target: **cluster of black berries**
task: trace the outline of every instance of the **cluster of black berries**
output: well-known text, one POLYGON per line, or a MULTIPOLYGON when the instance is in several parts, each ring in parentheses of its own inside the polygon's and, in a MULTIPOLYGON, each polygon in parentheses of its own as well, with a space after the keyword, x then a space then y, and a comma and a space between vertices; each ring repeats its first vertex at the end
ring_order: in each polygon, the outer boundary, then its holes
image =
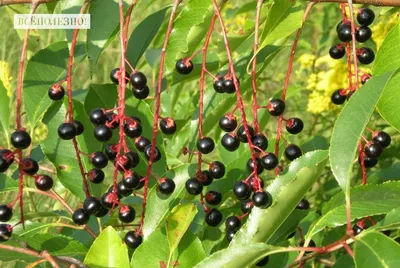
MULTIPOLYGON (((389 146, 391 142, 391 138, 389 134, 383 131, 377 131, 379 132, 374 132, 372 137, 372 141, 370 141, 366 144, 365 145, 363 153, 364 159, 364 164, 366 168, 369 168, 373 167, 378 163, 378 159, 381 155, 383 151, 383 149, 388 147, 389 146)), ((361 160, 360 156, 358 160, 361 164, 361 160)))
MULTIPOLYGON (((129 80, 133 88, 132 89, 133 94, 137 99, 142 100, 147 98, 149 94, 150 93, 149 88, 147 85, 147 78, 142 72, 138 71, 134 71, 130 76, 128 72, 126 72, 125 76, 127 80, 129 80)), ((110 76, 111 81, 115 84, 118 85, 121 78, 121 72, 119 68, 116 68, 111 71, 110 76)))

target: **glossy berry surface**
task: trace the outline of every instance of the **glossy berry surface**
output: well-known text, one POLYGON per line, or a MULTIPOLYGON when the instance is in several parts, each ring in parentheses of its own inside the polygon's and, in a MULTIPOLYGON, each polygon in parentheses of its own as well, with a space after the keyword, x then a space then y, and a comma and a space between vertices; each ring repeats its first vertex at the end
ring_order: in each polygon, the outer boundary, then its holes
POLYGON ((142 88, 134 88, 132 91, 133 94, 135 98, 139 99, 140 100, 146 99, 149 96, 150 92, 149 87, 147 85, 142 88))
POLYGON ((61 139, 65 140, 69 140, 73 139, 76 135, 77 134, 77 130, 74 124, 72 123, 62 123, 58 128, 58 135, 61 139))
POLYGON ((357 20, 360 25, 365 26, 369 26, 373 21, 375 17, 375 16, 374 12, 371 9, 367 8, 361 8, 363 9, 358 10, 357 16, 357 20))
POLYGON ((205 194, 205 198, 206 202, 210 205, 219 205, 221 203, 222 199, 222 194, 216 191, 209 191, 205 194))
POLYGON ((213 178, 208 170, 205 170, 201 171, 200 179, 198 176, 197 178, 202 184, 204 186, 212 185, 210 184, 213 182, 213 178))
POLYGON ((211 176, 215 179, 219 179, 223 177, 225 174, 225 165, 221 162, 217 161, 215 161, 211 163, 209 167, 209 172, 211 176))
MULTIPOLYGON (((118 85, 119 83, 119 79, 121 76, 120 68, 117 68, 113 69, 110 73, 110 79, 114 84, 118 85)), ((129 75, 126 71, 125 77, 129 77, 129 75)))
POLYGON ((339 105, 343 104, 346 100, 347 98, 345 94, 344 93, 343 94, 341 89, 338 89, 333 92, 331 96, 331 100, 333 104, 339 105))
POLYGON ((221 142, 222 146, 227 150, 231 152, 232 152, 238 149, 240 145, 240 141, 238 137, 237 136, 230 133, 227 133, 222 137, 221 142))
POLYGON ((251 194, 251 189, 249 185, 242 181, 239 181, 238 183, 237 181, 233 188, 233 192, 237 199, 238 198, 240 200, 244 200, 249 198, 251 194))
POLYGON ((11 225, 7 224, 0 224, 0 242, 5 242, 7 241, 11 238, 13 230, 11 225))
POLYGON ((252 209, 254 205, 252 201, 253 200, 243 200, 241 203, 241 211, 244 213, 249 213, 252 209))
POLYGON ((13 132, 11 136, 11 142, 14 147, 18 149, 25 149, 29 147, 31 143, 31 138, 29 134, 24 130, 18 130, 14 132, 13 132))
POLYGON ((139 164, 140 160, 139 156, 136 152, 132 151, 129 151, 125 153, 125 157, 126 156, 128 160, 128 164, 129 168, 134 168, 139 164))
MULTIPOLYGON (((264 170, 262 164, 261 165, 261 160, 259 158, 255 158, 257 167, 257 174, 261 174, 263 171, 264 170)), ((251 157, 247 162, 247 164, 246 165, 249 172, 249 173, 253 173, 254 169, 254 163, 251 157)))
POLYGON ((48 91, 48 95, 51 100, 56 101, 60 100, 64 97, 65 93, 65 91, 63 87, 57 84, 55 84, 50 87, 48 91))
POLYGON ((260 133, 258 134, 257 134, 252 137, 252 141, 253 145, 257 147, 257 148, 254 149, 258 152, 260 152, 260 148, 263 152, 264 151, 268 148, 268 140, 264 134, 260 133))
POLYGON ((214 150, 215 146, 214 142, 211 138, 207 137, 201 137, 197 142, 197 147, 198 151, 202 153, 203 154, 207 154, 211 153, 214 150))
POLYGON ((296 209, 303 210, 308 210, 310 208, 310 204, 309 204, 308 200, 307 200, 303 198, 303 200, 302 198, 296 207, 296 209))
POLYGON ((109 128, 111 129, 115 129, 119 127, 119 124, 118 115, 112 112, 108 112, 106 115, 106 121, 105 125, 109 128))
POLYGON ((222 87, 224 92, 230 94, 235 93, 235 87, 234 83, 232 79, 225 79, 223 82, 222 87))
POLYGON ((94 197, 87 197, 84 202, 83 204, 83 208, 87 214, 92 215, 96 214, 101 208, 101 204, 99 200, 94 197))
POLYGON ((102 152, 96 152, 91 155, 91 163, 97 168, 101 169, 107 166, 108 162, 108 159, 106 155, 102 152))
POLYGON ((124 223, 128 223, 132 222, 135 218, 136 214, 135 209, 130 206, 121 206, 119 212, 119 220, 124 223))
POLYGON ((124 242, 128 245, 127 246, 133 249, 135 249, 141 245, 143 241, 143 237, 137 234, 133 231, 128 231, 130 232, 127 232, 124 238, 124 242))
POLYGON ((169 195, 173 193, 175 189, 176 186, 174 181, 172 179, 166 178, 161 178, 159 182, 158 189, 160 192, 161 193, 165 195, 169 195))
POLYGON ((14 153, 11 151, 7 149, 1 149, 0 152, 0 173, 7 171, 10 166, 14 161, 14 153))
POLYGON ((226 132, 230 132, 235 130, 237 126, 237 121, 235 117, 236 116, 229 115, 225 115, 221 117, 219 121, 219 126, 222 130, 226 132))
POLYGON ((329 50, 329 54, 331 58, 336 59, 340 59, 344 57, 345 53, 345 49, 342 45, 338 44, 340 45, 335 45, 330 48, 329 50))
POLYGON ((218 93, 224 93, 223 87, 223 83, 224 79, 223 77, 218 77, 218 79, 214 81, 213 86, 214 90, 218 93))
POLYGON ((229 216, 225 221, 225 225, 227 230, 231 230, 235 231, 235 232, 239 230, 241 225, 241 220, 236 216, 229 216))
POLYGON ((76 134, 77 136, 82 134, 84 131, 84 125, 80 122, 81 121, 76 120, 72 121, 72 123, 74 126, 76 130, 76 134))
POLYGON ((362 26, 357 29, 355 37, 357 42, 363 43, 367 41, 371 38, 372 34, 372 32, 370 28, 365 26, 362 26))
POLYGON ((2 158, 0 158, 0 173, 2 173, 6 171, 7 171, 10 166, 10 164, 2 158))
POLYGON ((289 144, 285 149, 285 154, 286 158, 290 161, 292 161, 297 158, 301 156, 302 155, 302 151, 301 150, 298 146, 293 144, 289 144))
POLYGON ((146 138, 142 136, 137 138, 136 138, 134 142, 134 144, 137 150, 141 152, 144 152, 145 148, 149 145, 151 144, 150 140, 149 140, 146 138))
POLYGON ((304 128, 304 124, 302 120, 299 118, 293 117, 295 118, 290 118, 286 120, 286 130, 291 134, 296 134, 300 133, 303 129, 304 128))
POLYGON ((193 64, 191 60, 188 61, 183 59, 181 59, 177 61, 175 66, 176 70, 179 74, 186 75, 191 73, 193 69, 193 64))
POLYGON ((9 206, 2 204, 4 205, 0 205, 0 222, 7 222, 11 219, 13 215, 12 208, 9 207, 9 206))
POLYGON ((140 89, 146 86, 147 82, 147 79, 145 75, 141 72, 133 72, 130 77, 130 81, 132 85, 134 88, 138 88, 140 89))
MULTIPOLYGON (((236 134, 240 141, 247 144, 248 140, 246 133, 245 128, 243 125, 237 130, 236 134)), ((253 138, 255 133, 254 134, 254 129, 250 126, 248 126, 248 131, 249 133, 251 138, 253 138)))
POLYGON ((365 64, 365 65, 369 64, 373 62, 375 58, 375 54, 374 53, 370 48, 365 47, 363 48, 358 49, 357 56, 357 58, 361 64, 365 64))
POLYGON ((171 118, 167 117, 162 119, 159 124, 160 130, 161 130, 163 134, 170 135, 174 134, 176 131, 176 125, 175 121, 171 118))
POLYGON ((267 256, 263 258, 255 264, 257 265, 255 266, 261 267, 267 265, 269 261, 269 256, 267 256))
POLYGON ((221 212, 217 209, 213 208, 206 214, 205 219, 206 223, 210 226, 214 227, 218 226, 221 222, 223 217, 221 212))
POLYGON ((131 189, 135 189, 139 186, 141 178, 139 174, 133 171, 129 171, 125 172, 123 177, 122 182, 125 186, 126 187, 131 189))
POLYGON ((22 170, 26 173, 32 175, 36 174, 39 169, 39 164, 38 166, 38 162, 31 158, 24 158, 21 163, 22 170))
POLYGON ((46 175, 40 175, 39 177, 35 179, 35 185, 37 189, 42 191, 46 191, 50 190, 53 186, 54 183, 52 178, 50 176, 46 175))
POLYGON ((105 142, 110 140, 112 136, 112 130, 105 125, 98 125, 94 130, 94 135, 97 140, 101 142, 105 142))
POLYGON ((343 23, 345 24, 341 24, 337 33, 338 34, 338 38, 343 42, 348 42, 352 40, 351 29, 351 25, 348 23, 343 23))
POLYGON ((261 208, 265 208, 269 207, 272 203, 272 196, 267 192, 261 192, 261 191, 253 194, 252 201, 253 199, 254 206, 261 208))
POLYGON ((136 138, 141 136, 143 130, 141 124, 134 120, 133 120, 130 122, 125 124, 124 127, 124 132, 128 137, 132 138, 136 138))
POLYGON ((117 148, 116 144, 107 144, 105 147, 104 151, 109 160, 114 160, 116 158, 117 152, 117 148))
POLYGON ((80 209, 75 210, 72 216, 72 219, 75 224, 80 225, 85 225, 89 220, 89 214, 87 214, 83 208, 78 208, 80 209))
POLYGON ((226 237, 229 243, 234 237, 236 232, 232 230, 227 230, 226 235, 226 237))
POLYGON ((89 115, 90 120, 94 125, 98 125, 105 124, 106 122, 107 117, 103 109, 99 108, 92 109, 89 115))
POLYGON ((379 131, 381 132, 374 133, 373 137, 373 141, 376 143, 380 144, 382 148, 386 148, 390 145, 391 141, 391 138, 389 134, 383 131, 379 131))
POLYGON ((355 224, 352 228, 352 229, 354 233, 354 235, 357 235, 361 233, 361 232, 365 229, 359 226, 360 225, 355 224))
MULTIPOLYGON (((367 168, 371 168, 377 165, 378 161, 377 158, 372 157, 364 156, 364 166, 367 168)), ((361 165, 361 159, 359 156, 358 161, 361 165)))
POLYGON ((284 112, 285 108, 285 103, 283 100, 279 99, 271 99, 268 104, 267 107, 267 108, 269 112, 272 116, 278 116, 280 115, 284 112))
POLYGON ((268 153, 261 157, 261 165, 262 165, 264 169, 268 170, 272 170, 276 168, 277 167, 279 162, 275 154, 271 153, 268 153))
POLYGON ((378 143, 374 142, 370 142, 365 146, 364 150, 365 154, 369 157, 373 158, 377 158, 382 154, 383 150, 382 146, 378 143))
POLYGON ((187 192, 192 195, 198 195, 202 192, 203 188, 203 184, 196 178, 191 178, 186 181, 185 186, 187 192))
MULTIPOLYGON (((151 152, 152 152, 152 148, 151 144, 150 144, 146 146, 144 150, 144 153, 147 160, 150 160, 151 152)), ((152 156, 154 157, 153 160, 154 162, 158 162, 161 158, 161 153, 157 147, 155 147, 155 150, 153 152, 154 155, 152 156)))
MULTIPOLYGON (((122 181, 117 184, 117 195, 120 196, 128 196, 132 194, 133 193, 133 189, 129 188, 126 187, 122 182, 122 181)), ((111 188, 113 188, 112 186, 111 188)))
POLYGON ((101 205, 100 209, 95 215, 95 217, 100 218, 106 216, 108 214, 109 210, 105 208, 101 205))
MULTIPOLYGON (((111 209, 113 206, 115 200, 116 202, 115 195, 113 192, 108 192, 104 194, 103 194, 101 198, 101 203, 103 207, 107 209, 111 209)), ((117 206, 117 204, 114 205, 117 206)))
POLYGON ((104 181, 105 176, 104 172, 100 169, 94 168, 95 169, 91 169, 88 173, 88 177, 91 182, 95 184, 99 184, 104 181))

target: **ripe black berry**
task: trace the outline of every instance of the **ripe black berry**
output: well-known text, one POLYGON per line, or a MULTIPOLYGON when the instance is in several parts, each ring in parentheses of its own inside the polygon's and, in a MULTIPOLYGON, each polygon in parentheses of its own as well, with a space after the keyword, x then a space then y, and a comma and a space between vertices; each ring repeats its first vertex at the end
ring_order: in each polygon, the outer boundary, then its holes
POLYGON ((224 116, 220 118, 219 122, 219 126, 222 130, 226 132, 230 132, 235 130, 237 126, 237 121, 235 116, 231 115, 224 115, 224 116))
POLYGON ((132 151, 129 151, 125 153, 126 158, 127 156, 128 162, 129 167, 127 167, 128 169, 133 168, 134 168, 139 164, 140 160, 139 156, 136 152, 132 151))
POLYGON ((102 152, 94 152, 96 153, 92 153, 91 158, 91 163, 97 168, 101 169, 107 166, 108 162, 108 159, 106 155, 102 152))
POLYGON ((152 143, 146 138, 142 136, 137 138, 136 138, 134 142, 134 144, 137 150, 141 152, 144 152, 145 148, 152 143))
POLYGON ((193 64, 191 60, 189 60, 179 59, 176 63, 175 67, 177 72, 180 74, 185 75, 190 74, 192 72, 193 68, 193 64))
POLYGON ((352 228, 352 229, 354 233, 354 235, 357 235, 361 233, 361 232, 365 229, 359 226, 360 225, 355 224, 352 228))
POLYGON ((91 169, 88 173, 88 177, 91 182, 97 184, 99 184, 104 181, 105 176, 104 172, 100 169, 94 168, 95 169, 91 169))
MULTIPOLYGON (((244 143, 247 143, 248 141, 244 126, 243 125, 238 129, 236 134, 240 141, 244 143)), ((251 138, 255 137, 254 136, 254 129, 250 126, 248 124, 248 131, 250 135, 251 138)))
POLYGON ((119 212, 119 217, 120 221, 124 223, 128 223, 132 222, 135 218, 136 213, 134 209, 130 206, 121 206, 119 212))
POLYGON ((308 210, 310 208, 310 204, 309 204, 308 200, 307 200, 303 198, 302 200, 301 198, 301 200, 296 207, 296 209, 303 210, 308 210))
POLYGON ((32 175, 36 174, 39 169, 39 167, 38 162, 31 158, 26 158, 22 160, 21 165, 23 171, 28 174, 32 175))
POLYGON ((111 139, 113 132, 112 134, 112 130, 105 125, 98 125, 94 130, 94 135, 97 140, 101 142, 105 142, 111 139))
POLYGON ((357 57, 360 63, 365 64, 369 64, 373 62, 375 58, 375 54, 374 53, 370 48, 364 47, 357 50, 357 57))
POLYGON ((224 92, 229 94, 234 93, 236 92, 234 83, 232 79, 227 79, 223 81, 222 86, 224 92))
POLYGON ((125 186, 126 187, 131 189, 135 189, 139 186, 141 178, 138 173, 137 173, 133 171, 128 171, 126 172, 125 172, 123 177, 122 182, 125 186))
MULTIPOLYGON (((103 207, 107 209, 111 209, 113 207, 114 203, 114 201, 117 201, 116 198, 115 194, 112 192, 108 192, 104 194, 103 194, 101 198, 101 203, 103 207)), ((117 205, 118 204, 114 205, 117 206, 117 205)))
POLYGON ((90 113, 89 117, 91 122, 95 125, 101 125, 106 123, 107 116, 103 109, 99 108, 94 108, 90 113))
POLYGON ((217 209, 213 208, 206 214, 205 219, 206 223, 210 226, 214 227, 217 226, 221 223, 222 219, 222 213, 217 209))
POLYGON ((301 156, 302 155, 302 151, 301 150, 298 146, 293 144, 289 144, 285 149, 285 154, 286 158, 290 161, 292 161, 301 156))
POLYGON ((373 137, 373 141, 376 143, 380 144, 382 148, 386 148, 390 145, 391 141, 391 138, 389 134, 383 131, 378 131, 380 132, 374 133, 373 137))
POLYGON ((132 73, 130 77, 130 81, 132 85, 134 88, 138 88, 140 89, 145 87, 147 83, 147 79, 145 75, 141 72, 137 72, 139 71, 132 73))
POLYGON ((211 185, 212 181, 213 183, 213 178, 208 170, 203 170, 202 172, 201 170, 201 175, 196 178, 201 182, 203 186, 207 186, 211 185))
POLYGON ((117 184, 117 195, 120 196, 128 196, 132 194, 133 193, 133 189, 129 188, 128 188, 124 185, 122 181, 117 184))
POLYGON ((284 112, 285 108, 285 103, 283 100, 279 99, 271 99, 268 104, 267 107, 268 110, 270 114, 274 116, 278 116, 282 114, 284 112))
POLYGON ((239 230, 241 225, 241 220, 236 216, 231 216, 227 218, 225 222, 226 229, 229 230, 235 231, 235 232, 239 230))
POLYGON ((267 265, 269 261, 269 256, 267 256, 265 257, 256 263, 256 266, 261 267, 267 265))
POLYGON ((138 235, 135 231, 130 231, 128 232, 127 232, 124 238, 124 242, 128 245, 127 246, 133 249, 135 249, 141 245, 143 240, 142 236, 138 235))
POLYGON ((212 152, 214 150, 215 146, 214 142, 211 138, 207 137, 203 137, 199 139, 197 143, 197 147, 198 151, 202 153, 203 154, 208 154, 212 152))
POLYGON ((286 124, 286 128, 289 133, 293 134, 297 134, 301 132, 302 131, 304 126, 303 121, 299 118, 293 117, 295 118, 291 118, 287 119, 286 124))
POLYGON ((340 105, 344 103, 346 101, 347 97, 344 91, 340 89, 338 89, 333 92, 331 96, 331 100, 333 104, 340 105))
POLYGON ((249 213, 252 209, 254 205, 252 201, 250 200, 243 200, 241 203, 241 211, 244 213, 249 213))
POLYGON ((146 99, 149 95, 150 91, 147 85, 142 88, 133 88, 132 90, 134 97, 140 100, 146 99))
MULTIPOLYGON (((247 166, 248 171, 251 173, 253 173, 254 169, 254 163, 251 157, 247 162, 246 166, 247 166)), ((261 161, 259 158, 254 159, 256 160, 257 170, 257 174, 261 174, 263 171, 264 170, 262 166, 261 161)))
POLYGON ((236 197, 240 200, 244 200, 249 198, 251 194, 251 189, 249 185, 242 181, 239 181, 234 185, 233 192, 236 197))
POLYGON ((159 182, 158 189, 160 192, 161 193, 165 195, 169 195, 173 193, 175 189, 176 186, 174 181, 172 179, 166 178, 161 178, 159 182))
POLYGON ((260 148, 263 152, 264 151, 268 148, 268 139, 262 133, 258 133, 260 134, 257 134, 252 137, 252 141, 253 145, 257 147, 257 148, 254 149, 259 152, 260 152, 260 148))
POLYGON ((107 144, 105 147, 105 153, 107 156, 109 160, 115 160, 117 153, 117 145, 115 144, 107 144))
POLYGON ((222 200, 222 196, 221 193, 214 191, 208 191, 205 195, 205 199, 208 204, 211 205, 219 205, 222 200))
POLYGON ((370 39, 372 35, 372 32, 370 28, 365 26, 362 26, 358 28, 356 32, 356 38, 357 42, 363 43, 370 39))
POLYGON ((361 8, 363 9, 359 9, 357 15, 357 20, 360 25, 365 26, 369 26, 373 21, 375 17, 375 15, 373 11, 371 9, 367 8, 361 8))
MULTIPOLYGON (((369 157, 364 154, 364 166, 367 168, 371 168, 377 165, 378 161, 377 158, 369 157)), ((361 160, 359 156, 358 161, 361 165, 361 160)))
POLYGON ((213 84, 213 86, 214 90, 218 93, 224 93, 223 87, 223 83, 224 79, 223 77, 218 77, 218 80, 215 80, 213 84))
POLYGON ((42 191, 46 191, 50 190, 53 186, 53 180, 50 176, 46 175, 41 175, 35 179, 35 184, 36 188, 42 191))
POLYGON ((370 142, 366 144, 364 150, 365 153, 368 157, 377 158, 382 154, 383 150, 382 146, 378 143, 374 142, 370 142))
POLYGON ((11 225, 7 224, 0 224, 0 242, 5 242, 7 241, 11 238, 13 230, 11 225))
POLYGON ((85 225, 89 220, 89 214, 87 214, 83 208, 78 208, 80 209, 75 210, 72 216, 72 219, 75 224, 80 225, 85 225))
POLYGON ((58 135, 61 139, 65 140, 69 140, 73 139, 76 135, 77 134, 77 130, 74 124, 72 123, 62 123, 58 128, 58 135))
POLYGON ((100 209, 95 215, 95 217, 99 218, 103 217, 108 214, 109 210, 105 208, 104 208, 101 204, 100 209))
MULTIPOLYGON (((154 156, 153 160, 154 162, 158 162, 161 158, 161 153, 157 147, 155 147, 155 150, 153 152, 154 156)), ((147 160, 150 160, 151 152, 152 152, 152 148, 151 144, 145 147, 144 153, 147 160)))
POLYGON ((225 168, 224 164, 218 161, 215 161, 210 164, 209 169, 210 174, 214 179, 218 179, 222 178, 225 174, 225 168))
POLYGON ((14 147, 18 149, 25 149, 29 147, 31 143, 31 138, 29 134, 24 130, 18 130, 14 132, 13 132, 11 136, 11 142, 14 147))
POLYGON ((198 195, 202 192, 203 188, 203 184, 196 178, 191 178, 187 180, 185 184, 185 187, 188 193, 192 195, 198 195))
POLYGON ((226 237, 229 243, 231 240, 232 240, 236 232, 231 230, 227 230, 226 235, 226 237))
POLYGON ((5 222, 9 221, 12 217, 13 215, 12 208, 6 205, 0 205, 0 222, 5 222))
POLYGON ((3 172, 5 172, 14 161, 14 153, 7 149, 1 149, 0 152, 0 173, 3 172))
POLYGON ((64 88, 60 85, 59 84, 55 84, 50 87, 48 91, 48 95, 51 100, 56 101, 60 100, 64 97, 65 93, 65 92, 64 88))
POLYGON ((124 132, 127 136, 131 138, 135 138, 141 136, 143 130, 141 124, 134 120, 133 120, 124 125, 124 132))
MULTIPOLYGON (((113 83, 117 85, 119 84, 119 79, 121 76, 120 68, 116 68, 112 70, 110 74, 110 78, 113 83)), ((129 77, 129 75, 126 71, 125 77, 129 77)))
POLYGON ((227 150, 231 152, 237 150, 240 145, 240 141, 238 137, 236 135, 229 133, 227 133, 222 137, 221 142, 222 146, 227 150))
POLYGON ((341 59, 345 54, 345 49, 343 45, 339 44, 332 46, 329 50, 329 54, 331 58, 336 59, 341 59))
POLYGON ((0 158, 0 173, 7 171, 10 165, 2 158, 0 158))
POLYGON ((167 135, 171 135, 175 133, 176 131, 176 125, 175 121, 171 118, 167 117, 168 118, 163 118, 159 124, 161 132, 167 135))
POLYGON ((255 192, 252 199, 255 206, 261 208, 266 208, 270 206, 272 202, 272 196, 267 192, 255 192))
POLYGON ((73 122, 72 120, 72 124, 75 126, 76 132, 76 136, 80 135, 84 132, 84 128, 83 124, 79 121, 78 120, 74 120, 73 122))
POLYGON ((337 34, 338 34, 338 38, 343 42, 348 42, 352 40, 351 30, 351 26, 350 23, 344 23, 340 25, 339 30, 337 34))
POLYGON ((276 168, 279 162, 275 154, 271 153, 268 153, 263 156, 262 155, 261 161, 261 165, 267 170, 272 170, 276 168))
POLYGON ((101 208, 101 204, 99 200, 94 197, 90 197, 92 196, 86 198, 83 204, 83 208, 88 215, 93 215, 97 213, 100 209, 101 208))
POLYGON ((118 117, 118 115, 112 112, 108 112, 106 115, 106 121, 105 125, 109 128, 111 129, 115 129, 119 127, 119 121, 117 117, 118 117))

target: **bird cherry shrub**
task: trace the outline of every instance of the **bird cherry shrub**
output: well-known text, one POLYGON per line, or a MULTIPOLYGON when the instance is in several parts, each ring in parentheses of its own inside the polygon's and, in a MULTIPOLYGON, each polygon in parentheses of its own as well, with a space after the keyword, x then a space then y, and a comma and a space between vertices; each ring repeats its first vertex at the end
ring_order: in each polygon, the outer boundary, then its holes
MULTIPOLYGON (((398 267, 400 190, 398 180, 398 136, 400 44, 397 1, 380 0, 373 3, 384 7, 365 6, 371 1, 291 1, 257 1, 175 0, 168 3, 145 1, 65 1, 44 0, 31 2, 30 13, 88 13, 91 17, 91 30, 53 30, 61 35, 40 50, 31 43, 31 36, 48 36, 48 30, 26 30, 22 36, 19 64, 10 90, 9 77, 0 76, 0 123, 1 128, 0 175, 0 263, 5 266, 100 267, 328 267, 398 267), (327 59, 326 75, 307 76, 295 56, 313 52, 312 73, 320 68, 318 58, 327 59), (303 88, 314 78, 328 89, 317 101, 303 88), (326 107, 319 115, 305 112, 305 105, 326 107), (341 63, 344 68, 328 69, 341 63)), ((26 12, 26 6, 13 5, 30 1, 0 1, 0 15, 7 17, 14 12, 26 12)))

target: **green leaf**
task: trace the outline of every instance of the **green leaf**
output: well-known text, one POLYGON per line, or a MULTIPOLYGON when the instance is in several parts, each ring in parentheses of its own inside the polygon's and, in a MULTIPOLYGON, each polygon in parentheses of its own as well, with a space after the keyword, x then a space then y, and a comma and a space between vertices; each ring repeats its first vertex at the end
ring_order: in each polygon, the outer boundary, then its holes
POLYGON ((128 43, 126 56, 129 63, 135 68, 140 59, 158 32, 164 20, 166 12, 170 7, 170 5, 152 14, 147 17, 135 28, 130 37, 128 43))
POLYGON ((115 267, 129 267, 129 263, 128 252, 127 246, 123 243, 120 237, 116 231, 110 226, 105 229, 95 240, 90 248, 88 253, 85 258, 84 263, 90 267, 96 268, 115 267))
POLYGON ((166 221, 166 230, 170 251, 171 253, 175 250, 190 224, 197 213, 197 207, 193 204, 187 204, 183 205, 180 205, 174 208, 171 213, 168 217, 166 221))
POLYGON ((70 237, 54 234, 37 234, 25 238, 22 240, 26 241, 29 246, 36 250, 41 251, 45 250, 49 252, 52 256, 73 256, 80 255, 84 256, 87 253, 88 249, 82 245, 82 244, 70 237))
POLYGON ((11 178, 4 174, 0 174, 0 192, 12 191, 18 189, 18 185, 19 185, 18 181, 11 178))
POLYGON ((9 145, 9 129, 10 109, 10 99, 8 95, 7 94, 7 90, 4 86, 2 82, 0 80, 0 129, 2 134, 4 134, 7 143, 3 143, 9 145))
MULTIPOLYGON (((361 217, 385 214, 400 206, 400 182, 388 182, 378 185, 365 185, 352 188, 350 193, 351 203, 351 219, 363 218, 361 217)), ((339 193, 330 200, 324 207, 322 211, 322 216, 314 222, 312 226, 307 233, 306 238, 310 238, 317 233, 327 227, 337 227, 346 224, 347 220, 346 214, 345 195, 344 193, 339 193)))
POLYGON ((88 92, 85 99, 84 107, 87 114, 90 114, 90 111, 96 108, 110 109, 114 107, 116 103, 117 99, 117 86, 114 84, 90 84, 88 92))
MULTIPOLYGON (((66 77, 66 72, 69 55, 67 44, 68 43, 63 41, 52 44, 46 48, 39 51, 28 61, 24 76, 24 85, 23 98, 26 114, 30 121, 32 129, 37 123, 43 115, 52 102, 48 96, 48 89, 52 84, 56 83, 66 77)), ((85 57, 84 48, 82 44, 77 44, 75 56, 75 66, 85 57)))
POLYGON ((378 110, 380 114, 388 123, 399 131, 400 131, 400 117, 398 116, 400 112, 400 108, 398 104, 400 101, 400 95, 398 90, 400 83, 400 73, 396 73, 392 78, 387 84, 383 93, 377 105, 378 110))
POLYGON ((360 139, 369 120, 381 95, 393 73, 394 72, 389 72, 374 77, 368 81, 365 85, 355 92, 347 103, 338 117, 335 123, 331 140, 331 145, 329 151, 329 156, 333 174, 344 192, 348 193, 350 186, 350 175, 356 153, 360 139))
POLYGON ((273 203, 268 209, 261 209, 254 207, 246 223, 235 236, 230 245, 235 246, 238 244, 244 244, 268 241, 294 209, 307 192, 323 170, 327 161, 327 151, 313 151, 306 154, 290 163, 287 173, 278 177, 265 189, 273 196, 273 203), (264 224, 268 221, 268 225, 264 224))
POLYGON ((400 56, 398 52, 400 49, 400 23, 399 23, 392 29, 391 29, 385 38, 377 54, 374 62, 373 71, 373 76, 387 72, 391 70, 395 70, 399 68, 400 64, 400 56))
MULTIPOLYGON (((70 0, 68 1, 60 1, 61 9, 61 13, 64 14, 79 14, 81 9, 81 8, 86 0, 70 0)), ((68 46, 70 47, 73 35, 74 29, 65 29, 66 36, 68 41, 68 46)))
POLYGON ((355 261, 356 267, 363 268, 393 268, 400 267, 400 245, 390 238, 380 233, 374 232, 365 232, 355 237, 354 259, 355 261))
POLYGON ((379 222, 375 225, 370 228, 371 230, 374 229, 383 230, 399 228, 400 226, 400 208, 396 208, 387 214, 383 220, 379 222))

